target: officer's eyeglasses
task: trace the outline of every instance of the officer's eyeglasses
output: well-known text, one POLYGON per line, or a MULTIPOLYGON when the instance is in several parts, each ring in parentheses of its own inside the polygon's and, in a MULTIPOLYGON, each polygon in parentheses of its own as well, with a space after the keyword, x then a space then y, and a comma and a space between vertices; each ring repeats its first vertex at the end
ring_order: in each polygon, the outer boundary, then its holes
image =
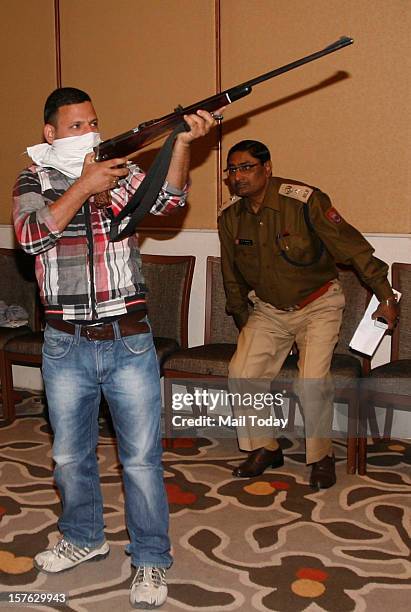
POLYGON ((245 174, 247 174, 251 173, 252 169, 260 164, 258 162, 252 164, 248 163, 244 164, 241 164, 237 166, 231 166, 227 167, 224 171, 225 172, 230 176, 235 176, 238 171, 240 171, 245 174))

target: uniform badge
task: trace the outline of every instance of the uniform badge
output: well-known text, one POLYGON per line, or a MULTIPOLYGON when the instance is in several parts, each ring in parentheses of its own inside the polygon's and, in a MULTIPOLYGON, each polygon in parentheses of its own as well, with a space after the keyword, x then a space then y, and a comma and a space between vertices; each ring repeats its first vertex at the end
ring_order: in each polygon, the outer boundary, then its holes
POLYGON ((282 183, 279 189, 279 194, 293 198, 306 203, 309 199, 312 193, 313 193, 313 189, 307 186, 303 185, 290 184, 282 183))
POLYGON ((325 213, 326 218, 331 222, 335 224, 337 224, 341 223, 343 219, 342 218, 338 212, 334 207, 330 207, 325 213))

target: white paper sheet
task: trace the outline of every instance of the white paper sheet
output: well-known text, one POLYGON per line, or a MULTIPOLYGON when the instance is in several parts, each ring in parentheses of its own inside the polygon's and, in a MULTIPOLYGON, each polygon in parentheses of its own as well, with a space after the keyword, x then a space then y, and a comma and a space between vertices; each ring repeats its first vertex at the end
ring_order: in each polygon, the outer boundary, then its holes
MULTIPOLYGON (((365 313, 354 334, 349 345, 352 349, 369 356, 372 356, 380 343, 387 329, 387 325, 374 320, 371 317, 377 308, 379 304, 375 294, 370 301, 365 313)), ((401 296, 400 292, 393 290, 399 302, 401 296)))

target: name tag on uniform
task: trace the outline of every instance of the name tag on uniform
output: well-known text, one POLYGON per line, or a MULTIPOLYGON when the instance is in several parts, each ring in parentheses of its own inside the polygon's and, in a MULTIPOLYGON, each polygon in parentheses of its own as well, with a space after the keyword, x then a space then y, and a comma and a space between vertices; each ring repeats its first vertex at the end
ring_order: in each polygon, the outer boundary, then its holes
POLYGON ((253 246, 253 240, 249 239, 236 239, 235 243, 238 245, 245 246, 253 246))

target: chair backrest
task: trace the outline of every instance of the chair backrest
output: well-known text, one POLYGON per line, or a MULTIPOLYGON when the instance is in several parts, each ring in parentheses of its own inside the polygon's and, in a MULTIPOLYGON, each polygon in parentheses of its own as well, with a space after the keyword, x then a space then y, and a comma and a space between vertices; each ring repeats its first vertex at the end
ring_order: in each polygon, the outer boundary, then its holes
POLYGON ((29 316, 29 326, 34 331, 39 331, 41 326, 41 311, 39 301, 38 287, 34 271, 35 258, 27 254, 20 249, 14 249, 0 248, 0 277, 1 281, 0 290, 0 300, 4 301, 7 305, 16 304, 24 308, 27 312, 29 316))
POLYGON ((236 326, 232 317, 226 313, 225 307, 226 303, 226 299, 221 268, 221 258, 209 256, 207 259, 206 278, 206 301, 205 324, 205 336, 204 340, 205 344, 216 343, 223 343, 236 344, 238 337, 238 331, 236 326))
MULTIPOLYGON (((235 325, 233 318, 226 313, 225 308, 226 299, 221 270, 221 261, 219 257, 207 257, 207 266, 206 305, 205 337, 205 343, 237 343, 238 331, 235 325)), ((346 299, 346 303, 338 342, 336 346, 335 353, 352 354, 349 348, 349 343, 364 313, 372 293, 363 285, 353 268, 338 265, 339 277, 346 299)))
POLYGON ((338 342, 335 349, 335 353, 344 354, 354 354, 349 348, 349 344, 354 333, 365 312, 366 308, 371 297, 371 292, 361 281, 353 268, 338 265, 338 275, 342 286, 346 301, 338 342))
POLYGON ((195 257, 190 255, 177 256, 142 254, 142 270, 144 279, 148 288, 147 303, 148 313, 154 336, 176 340, 182 349, 188 347, 188 320, 190 293, 195 262, 195 257))
POLYGON ((402 295, 400 302, 400 320, 393 333, 391 349, 391 360, 404 359, 411 359, 411 264, 401 263, 397 262, 392 264, 392 286, 399 291, 402 295))

